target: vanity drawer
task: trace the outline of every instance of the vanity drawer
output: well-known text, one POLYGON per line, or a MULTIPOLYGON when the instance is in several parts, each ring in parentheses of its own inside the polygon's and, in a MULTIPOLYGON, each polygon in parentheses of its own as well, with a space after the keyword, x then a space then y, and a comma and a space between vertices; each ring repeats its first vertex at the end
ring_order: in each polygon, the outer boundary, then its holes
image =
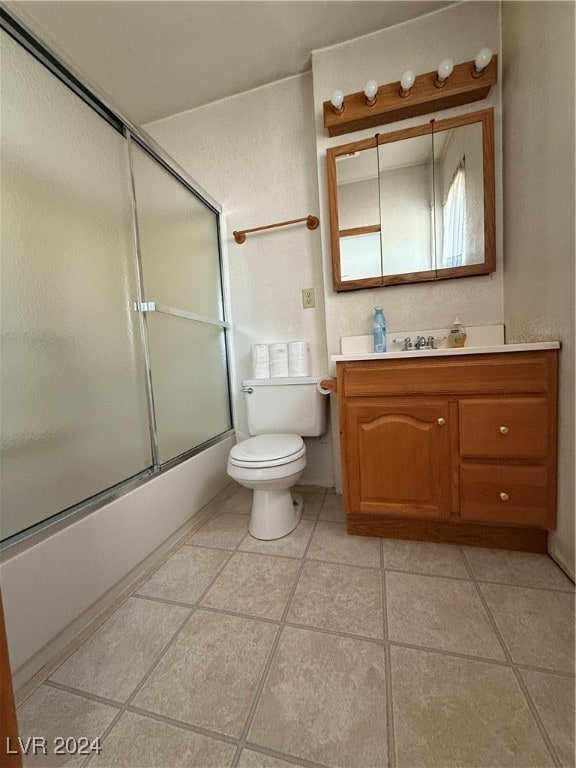
POLYGON ((498 398, 484 399, 477 398, 459 401, 460 454, 463 457, 494 458, 544 458, 548 451, 548 402, 546 398, 498 398))
POLYGON ((547 526, 549 499, 548 488, 548 474, 545 467, 481 465, 462 465, 461 470, 461 518, 465 520, 547 526))
POLYGON ((446 395, 451 394, 465 396, 474 395, 485 396, 502 394, 535 396, 548 391, 554 375, 556 361, 555 350, 551 350, 552 355, 545 352, 458 355, 364 361, 346 361, 339 364, 341 380, 341 390, 345 398, 422 394, 446 395))

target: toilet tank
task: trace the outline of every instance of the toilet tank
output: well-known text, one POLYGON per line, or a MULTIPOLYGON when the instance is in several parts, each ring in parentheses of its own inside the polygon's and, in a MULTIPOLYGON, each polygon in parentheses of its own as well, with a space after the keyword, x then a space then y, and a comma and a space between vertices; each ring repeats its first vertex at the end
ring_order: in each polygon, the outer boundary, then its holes
POLYGON ((327 424, 327 409, 328 397, 319 391, 317 385, 318 379, 310 377, 245 380, 242 385, 246 403, 249 431, 252 436, 269 433, 289 433, 303 436, 318 436, 324 434, 327 424))

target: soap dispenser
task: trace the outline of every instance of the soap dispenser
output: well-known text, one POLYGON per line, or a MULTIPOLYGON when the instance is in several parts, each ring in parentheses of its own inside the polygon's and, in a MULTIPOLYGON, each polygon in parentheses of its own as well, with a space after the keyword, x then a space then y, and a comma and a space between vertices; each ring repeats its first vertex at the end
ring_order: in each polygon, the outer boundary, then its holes
POLYGON ((454 321, 449 330, 448 339, 449 346, 453 348, 459 348, 464 347, 467 335, 465 327, 461 323, 457 315, 455 316, 454 321))

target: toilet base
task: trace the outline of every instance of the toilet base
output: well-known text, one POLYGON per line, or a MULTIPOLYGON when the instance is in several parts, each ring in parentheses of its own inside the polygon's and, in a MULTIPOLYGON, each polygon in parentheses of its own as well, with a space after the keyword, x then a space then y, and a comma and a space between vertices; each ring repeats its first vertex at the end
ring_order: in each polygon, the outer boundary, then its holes
POLYGON ((296 528, 300 520, 303 507, 303 497, 299 494, 291 494, 289 489, 271 490, 260 490, 254 489, 253 494, 252 511, 249 526, 249 532, 254 538, 262 540, 272 540, 281 538, 287 535, 296 528))

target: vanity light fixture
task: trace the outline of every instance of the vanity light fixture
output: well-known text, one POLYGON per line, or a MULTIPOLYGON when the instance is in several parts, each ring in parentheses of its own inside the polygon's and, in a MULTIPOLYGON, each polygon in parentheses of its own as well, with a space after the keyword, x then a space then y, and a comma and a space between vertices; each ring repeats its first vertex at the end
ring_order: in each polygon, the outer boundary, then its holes
POLYGON ((435 79, 434 84, 436 88, 443 88, 446 84, 448 77, 452 74, 454 67, 453 61, 450 59, 445 59, 439 64, 437 72, 435 79))
POLYGON ((493 56, 493 52, 488 46, 480 50, 476 56, 473 69, 472 70, 472 77, 479 78, 483 75, 484 71, 491 61, 493 56))
POLYGON ((332 92, 331 98, 331 103, 334 111, 336 115, 341 115, 344 110, 344 95, 342 90, 337 89, 332 92))
POLYGON ((371 79, 366 82, 364 90, 365 98, 365 102, 366 106, 371 107, 375 105, 376 101, 376 97, 378 90, 378 84, 375 80, 371 79))
POLYGON ((400 86, 399 95, 403 98, 408 96, 413 85, 415 81, 415 73, 411 70, 406 70, 403 74, 400 81, 400 86))
POLYGON ((330 100, 323 103, 324 125, 331 137, 378 126, 471 103, 486 98, 491 88, 498 80, 498 57, 487 49, 483 49, 475 59, 454 65, 450 59, 443 60, 435 71, 417 75, 410 70, 406 70, 399 81, 381 85, 369 81, 363 90, 345 96, 340 90, 334 91, 330 100))

